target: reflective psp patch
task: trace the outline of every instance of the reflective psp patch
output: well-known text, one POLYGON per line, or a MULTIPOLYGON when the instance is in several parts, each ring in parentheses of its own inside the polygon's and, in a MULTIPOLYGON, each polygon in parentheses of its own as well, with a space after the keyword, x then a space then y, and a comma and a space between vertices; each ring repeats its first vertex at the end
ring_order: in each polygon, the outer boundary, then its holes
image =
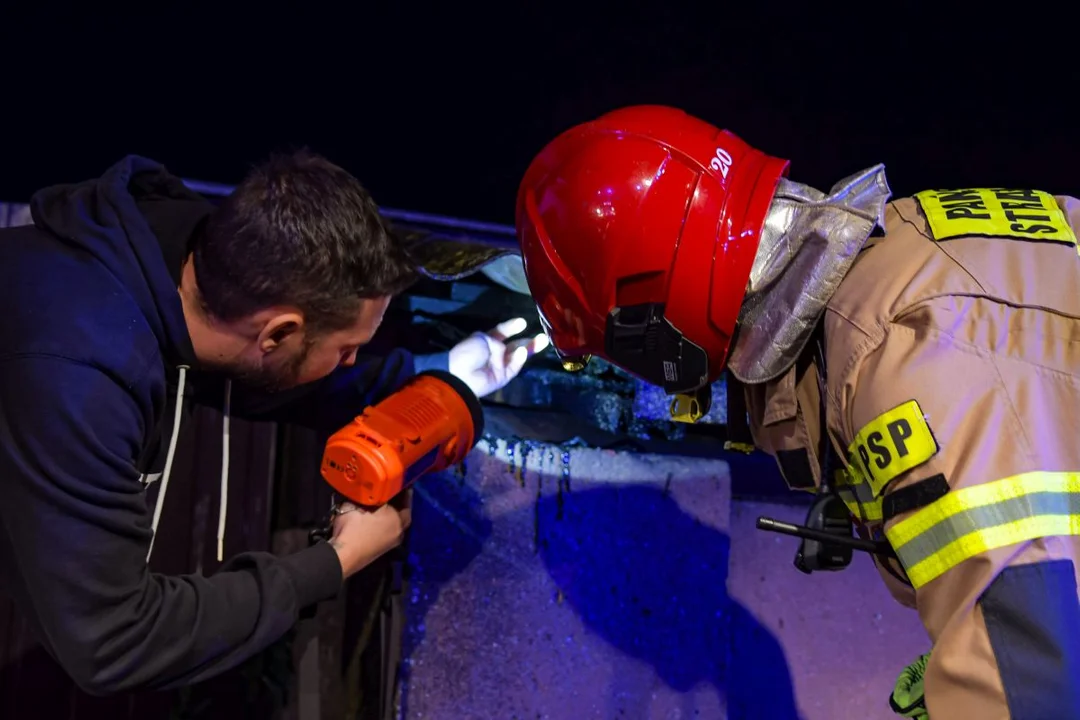
POLYGON ((974 236, 1008 238, 1034 242, 1047 242, 1076 245, 1078 241, 1064 213, 1050 193, 1034 190, 991 188, 985 189, 930 190, 917 193, 915 197, 925 216, 934 240, 944 241, 956 238, 974 236))
POLYGON ((876 417, 859 430, 848 449, 850 469, 869 485, 875 498, 880 496, 884 487, 901 474, 925 463, 938 452, 939 447, 919 405, 915 400, 911 400, 876 417))

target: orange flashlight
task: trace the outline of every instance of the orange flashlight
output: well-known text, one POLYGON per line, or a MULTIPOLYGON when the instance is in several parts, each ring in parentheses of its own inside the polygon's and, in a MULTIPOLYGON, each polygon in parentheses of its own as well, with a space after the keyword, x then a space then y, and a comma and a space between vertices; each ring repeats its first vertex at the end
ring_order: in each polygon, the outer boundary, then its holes
POLYGON ((407 488, 423 474, 442 470, 462 462, 483 433, 483 411, 479 400, 467 385, 455 376, 445 371, 429 371, 415 376, 391 395, 365 410, 348 425, 332 435, 327 441, 321 465, 321 476, 342 496, 359 506, 382 506, 407 488))

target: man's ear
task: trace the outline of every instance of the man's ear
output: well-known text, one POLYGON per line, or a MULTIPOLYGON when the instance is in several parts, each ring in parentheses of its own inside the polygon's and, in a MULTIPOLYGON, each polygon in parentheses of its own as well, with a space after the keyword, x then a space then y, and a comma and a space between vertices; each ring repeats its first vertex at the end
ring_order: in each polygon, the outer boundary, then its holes
POLYGON ((268 354, 278 349, 291 337, 301 335, 304 329, 304 320, 301 314, 293 312, 281 312, 270 316, 263 325, 257 340, 258 347, 261 352, 268 354))

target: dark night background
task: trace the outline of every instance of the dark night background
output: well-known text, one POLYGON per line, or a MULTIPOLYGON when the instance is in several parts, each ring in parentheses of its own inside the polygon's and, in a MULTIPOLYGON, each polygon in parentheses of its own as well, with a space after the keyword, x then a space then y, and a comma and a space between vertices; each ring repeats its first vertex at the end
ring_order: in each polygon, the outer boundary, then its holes
POLYGON ((885 161, 895 193, 906 194, 932 186, 1024 185, 1079 195, 1074 24, 1055 4, 965 4, 966 11, 949 11, 950 3, 837 5, 813 3, 563 4, 368 2, 333 11, 308 2, 291 7, 183 4, 183 10, 141 8, 135 15, 99 7, 66 13, 42 6, 6 11, 0 22, 0 125, 5 130, 0 199, 18 202, 43 185, 95 176, 125 153, 147 154, 182 176, 231 184, 271 150, 306 145, 353 171, 384 206, 510 223, 518 179, 534 153, 561 129, 618 106, 637 103, 674 104, 732 130, 772 154, 792 158, 792 177, 826 189, 846 174, 885 161))
MULTIPOLYGON (((232 184, 270 152, 305 145, 352 171, 386 207, 510 224, 519 179, 535 153, 561 130, 623 105, 646 103, 672 104, 730 130, 768 153, 792 160, 791 177, 824 190, 851 173, 884 161, 896 196, 932 187, 1021 186, 1080 196, 1080 127, 1075 10, 1079 3, 920 2, 916 3, 728 2, 453 2, 142 3, 129 13, 88 2, 69 12, 28 0, 0 4, 0 201, 21 202, 42 186, 93 178, 129 152, 151 157, 185 178, 232 184)), ((745 607, 731 604, 732 640, 721 638, 716 608, 730 603, 724 578, 710 575, 728 556, 728 539, 692 519, 665 493, 632 488, 617 495, 620 515, 608 513, 615 491, 578 494, 566 528, 588 528, 589 535, 553 534, 542 558, 555 581, 566 588, 577 613, 608 642, 654 667, 670 686, 683 689, 702 681, 721 684, 733 709, 753 702, 758 717, 792 717, 791 657, 745 607), (689 598, 661 624, 640 619, 637 596, 645 607, 663 607, 672 598, 689 598), (738 649, 738 662, 724 668, 713 651, 723 641, 738 649), (601 550, 591 554, 578 552, 587 543, 601 550)), ((420 504, 415 525, 431 528, 413 549, 430 560, 427 581, 435 588, 473 561, 490 527, 462 546, 433 507, 420 504)), ((51 702, 86 717, 94 707, 56 679, 52 693, 22 681, 45 663, 42 678, 59 677, 41 649, 15 671, 0 667, 0 688, 24 688, 1 701, 27 703, 42 718, 51 702)), ((771 460, 758 455, 733 462, 734 493, 781 485, 771 460)), ((206 508, 196 477, 217 477, 191 459, 188 489, 190 508, 206 508)), ((313 493, 298 480, 297 501, 287 509, 314 507, 313 493)), ((439 498, 459 514, 473 500, 454 488, 458 500, 439 498)), ((486 324, 492 305, 462 300, 474 314, 486 324)), ((563 408, 548 425, 578 430, 563 408)), ((172 500, 175 523, 190 523, 185 504, 172 500)), ((285 446, 298 468, 310 460, 301 450, 285 446)), ((561 514, 544 500, 535 517, 561 514)), ((428 606, 410 606, 419 629, 428 606)), ((188 561, 188 549, 177 543, 177 567, 188 561)), ((0 632, 6 632, 8 608, 0 602, 0 632)), ((575 399, 601 396, 568 388, 575 399)), ((829 608, 807 606, 827 620, 829 608)))

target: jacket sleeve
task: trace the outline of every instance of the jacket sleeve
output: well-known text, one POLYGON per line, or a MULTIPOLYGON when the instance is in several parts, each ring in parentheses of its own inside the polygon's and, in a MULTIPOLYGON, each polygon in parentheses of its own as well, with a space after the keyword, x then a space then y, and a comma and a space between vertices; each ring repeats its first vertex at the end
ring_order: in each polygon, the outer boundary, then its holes
POLYGON ((925 678, 926 705, 931 718, 974 717, 986 720, 1080 717, 1080 618, 1075 561, 1080 552, 1080 446, 1077 421, 1080 398, 1080 348, 1055 339, 1057 373, 1030 358, 1048 339, 1022 335, 1022 323, 1015 325, 1016 337, 992 351, 954 337, 963 319, 957 318, 957 328, 939 329, 899 324, 890 327, 882 344, 865 361, 847 392, 846 419, 850 464, 873 491, 887 536, 915 593, 917 609, 933 643, 925 678))
POLYGON ((447 352, 430 355, 414 355, 404 350, 396 349, 383 356, 359 356, 352 367, 341 367, 322 380, 300 387, 272 394, 249 391, 243 388, 234 388, 233 414, 247 419, 293 423, 327 433, 332 432, 346 424, 367 407, 379 401, 394 391, 417 373, 438 369, 448 370, 449 357, 447 352))
POLYGON ((333 548, 323 543, 286 557, 254 552, 234 557, 213 576, 166 576, 150 573, 145 560, 151 536, 145 492, 133 463, 149 419, 126 389, 97 369, 64 360, 37 357, 0 363, 0 521, 16 560, 10 578, 17 598, 26 598, 20 610, 36 619, 44 643, 81 688, 93 694, 174 687, 218 675, 271 644, 292 626, 303 606, 334 596, 342 584, 341 568, 333 548))

